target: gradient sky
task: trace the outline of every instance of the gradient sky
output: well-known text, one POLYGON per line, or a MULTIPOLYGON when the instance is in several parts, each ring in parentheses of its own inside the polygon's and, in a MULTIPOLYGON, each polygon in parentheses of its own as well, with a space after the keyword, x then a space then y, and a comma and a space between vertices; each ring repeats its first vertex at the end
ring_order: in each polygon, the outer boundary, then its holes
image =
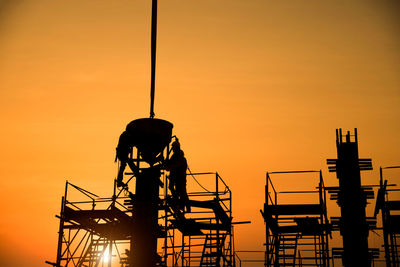
MULTIPOLYGON (((233 191, 235 221, 252 220, 253 224, 238 226, 236 230, 236 249, 261 249, 264 241, 264 226, 259 212, 264 200, 265 171, 322 169, 326 185, 337 184, 336 175, 328 173, 325 159, 336 157, 335 128, 351 130, 357 126, 359 133, 360 157, 372 157, 375 170, 363 176, 364 183, 377 183, 379 166, 399 165, 400 161, 400 32, 399 1, 376 1, 346 0, 332 1, 310 0, 271 1, 261 0, 206 0, 198 1, 160 0, 159 5, 155 116, 174 123, 174 133, 179 137, 192 171, 218 171, 233 191)), ((66 179, 99 195, 110 196, 117 169, 114 159, 117 141, 126 124, 135 118, 148 117, 150 78, 150 23, 151 1, 59 0, 1 0, 0 5, 0 121, 1 125, 0 154, 0 266, 43 266, 44 260, 54 260, 56 255, 59 207, 66 179)), ((280 184, 285 189, 316 186, 316 180, 305 179, 296 184, 289 180, 280 184)), ((189 186, 194 186, 189 177, 189 186)))

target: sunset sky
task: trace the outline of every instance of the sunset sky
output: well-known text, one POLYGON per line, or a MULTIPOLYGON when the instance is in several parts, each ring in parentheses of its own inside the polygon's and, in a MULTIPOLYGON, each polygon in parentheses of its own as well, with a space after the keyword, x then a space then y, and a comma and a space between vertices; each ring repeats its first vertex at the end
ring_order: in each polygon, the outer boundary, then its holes
MULTIPOLYGON (((335 1, 307 0, 201 0, 159 0, 155 117, 171 121, 193 172, 217 171, 229 185, 233 193, 234 221, 252 220, 252 224, 237 226, 235 239, 237 250, 253 249, 261 250, 264 242, 264 226, 259 210, 264 204, 265 171, 322 169, 326 185, 337 185, 336 175, 327 172, 326 158, 336 158, 335 129, 352 130, 358 127, 360 156, 373 159, 374 170, 362 176, 365 184, 377 184, 379 177, 379 166, 400 165, 400 5, 398 1, 339 0, 335 1)), ((0 117, 1 129, 0 150, 0 266, 44 266, 44 260, 55 260, 60 202, 66 180, 102 196, 112 196, 112 180, 116 177, 115 148, 120 134, 131 120, 149 116, 150 94, 150 32, 151 0, 144 0, 0 0, 0 117)), ((314 188, 318 180, 306 179, 295 182, 276 178, 281 189, 314 188)), ((193 180, 188 178, 188 186, 194 186, 193 180)), ((400 185, 400 175, 393 179, 400 185)))

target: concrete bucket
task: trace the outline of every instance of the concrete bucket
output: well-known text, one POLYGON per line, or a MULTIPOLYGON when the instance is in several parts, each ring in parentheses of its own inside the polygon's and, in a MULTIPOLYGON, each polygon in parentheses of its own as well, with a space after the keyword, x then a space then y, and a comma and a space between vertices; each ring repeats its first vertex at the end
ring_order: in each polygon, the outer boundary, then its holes
POLYGON ((149 118, 140 118, 142 119, 137 119, 131 122, 127 125, 126 130, 131 134, 133 139, 132 142, 138 149, 143 160, 151 165, 156 162, 156 158, 160 152, 161 153, 170 142, 171 140, 173 124, 167 121, 159 119, 149 118))

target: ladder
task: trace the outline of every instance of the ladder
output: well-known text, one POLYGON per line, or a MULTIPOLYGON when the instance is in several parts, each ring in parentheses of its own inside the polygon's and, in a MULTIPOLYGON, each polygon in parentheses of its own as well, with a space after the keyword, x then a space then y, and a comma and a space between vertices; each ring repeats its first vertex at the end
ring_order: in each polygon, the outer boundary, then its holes
POLYGON ((295 266, 296 262, 297 247, 298 239, 298 235, 280 235, 279 238, 279 256, 278 263, 279 261, 279 266, 295 266))
POLYGON ((224 256, 222 252, 224 245, 226 237, 226 233, 222 233, 218 234, 207 234, 206 236, 202 254, 200 263, 200 267, 206 266, 209 267, 219 267, 220 265, 220 261, 224 256))
POLYGON ((74 266, 95 266, 99 265, 100 262, 109 245, 109 243, 105 240, 101 238, 97 240, 92 240, 85 253, 80 259, 80 261, 74 266))

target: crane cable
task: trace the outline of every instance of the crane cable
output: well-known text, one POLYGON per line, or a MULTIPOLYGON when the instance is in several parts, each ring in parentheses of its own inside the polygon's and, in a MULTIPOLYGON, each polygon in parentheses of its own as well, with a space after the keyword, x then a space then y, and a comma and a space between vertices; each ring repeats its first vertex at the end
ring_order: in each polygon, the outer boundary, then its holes
POLYGON ((156 48, 157 26, 157 0, 153 0, 152 3, 152 12, 151 33, 151 92, 150 99, 151 97, 150 112, 150 118, 154 118, 155 115, 154 110, 154 106, 155 84, 155 80, 156 58, 156 48))

